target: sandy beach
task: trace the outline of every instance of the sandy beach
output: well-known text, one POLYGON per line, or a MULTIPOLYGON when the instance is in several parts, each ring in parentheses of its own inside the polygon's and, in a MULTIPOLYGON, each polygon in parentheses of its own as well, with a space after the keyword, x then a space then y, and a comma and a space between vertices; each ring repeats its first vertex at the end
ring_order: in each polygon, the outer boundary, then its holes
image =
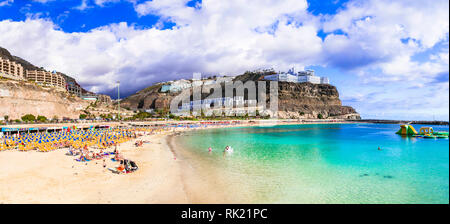
MULTIPOLYGON (((115 174, 102 167, 102 159, 88 162, 76 162, 73 157, 65 155, 68 150, 62 149, 44 153, 35 151, 21 152, 16 150, 4 151, 0 153, 0 203, 229 203, 236 202, 221 195, 220 189, 215 189, 210 180, 206 181, 198 176, 187 161, 177 157, 177 151, 171 136, 196 129, 177 128, 166 132, 140 137, 136 140, 150 141, 141 147, 135 147, 133 140, 120 145, 119 149, 125 158, 135 161, 140 168, 137 172, 126 174, 115 174)), ((118 164, 106 158, 107 168, 114 168, 118 164)), ((235 126, 248 126, 261 125, 256 123, 251 124, 246 123, 235 126)), ((209 128, 222 128, 225 126, 210 126, 209 128)))
MULTIPOLYGON (((159 134, 151 136, 146 136, 139 138, 150 142, 138 148, 133 145, 134 141, 123 143, 119 148, 124 157, 136 161, 140 169, 135 173, 117 175, 103 168, 102 161, 76 162, 73 157, 65 155, 66 150, 58 150, 46 153, 34 152, 5 151, 0 154, 0 184, 0 203, 189 203, 180 178, 180 169, 172 153, 167 147, 165 140, 166 134, 159 134)), ((113 167, 118 165, 107 158, 107 167, 113 167)))

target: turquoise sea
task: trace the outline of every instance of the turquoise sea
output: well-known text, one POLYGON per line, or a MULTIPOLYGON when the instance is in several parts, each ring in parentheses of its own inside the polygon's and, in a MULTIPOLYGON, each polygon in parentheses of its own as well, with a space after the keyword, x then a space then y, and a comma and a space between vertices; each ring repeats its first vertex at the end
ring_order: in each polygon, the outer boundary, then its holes
MULTIPOLYGON (((400 125, 388 124, 309 124, 307 125, 285 125, 281 126, 225 128, 194 131, 176 137, 175 141, 183 146, 179 156, 199 175, 198 179, 207 182, 231 202, 238 203, 449 203, 449 139, 439 139, 407 138, 395 134, 400 125), (228 144, 234 148, 234 152, 224 154, 223 150, 228 144), (212 147, 214 152, 208 153, 208 147, 212 147)), ((449 126, 431 126, 436 130, 448 131, 449 126)), ((413 125, 418 130, 422 125, 413 125)))

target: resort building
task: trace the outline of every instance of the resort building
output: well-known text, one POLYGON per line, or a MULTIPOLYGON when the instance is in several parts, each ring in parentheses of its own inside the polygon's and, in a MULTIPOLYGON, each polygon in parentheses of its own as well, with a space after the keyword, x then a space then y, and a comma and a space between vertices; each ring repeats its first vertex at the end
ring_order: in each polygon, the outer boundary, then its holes
POLYGON ((171 81, 170 81, 165 84, 161 86, 160 92, 178 92, 188 88, 195 87, 199 87, 203 85, 212 85, 217 83, 228 82, 232 81, 234 77, 227 77, 223 76, 225 77, 218 77, 215 79, 203 79, 205 80, 193 79, 192 81, 181 79, 183 80, 171 81))
POLYGON ((236 96, 232 97, 223 97, 211 99, 207 99, 192 101, 191 102, 182 104, 182 106, 178 108, 180 110, 187 109, 191 110, 195 108, 196 109, 205 107, 208 105, 212 108, 216 105, 220 105, 223 107, 233 108, 234 107, 241 107, 251 105, 255 105, 257 104, 257 100, 246 100, 245 101, 244 96, 236 96))
MULTIPOLYGON (((66 90, 71 94, 73 94, 79 97, 81 97, 82 93, 82 89, 80 85, 77 83, 75 79, 66 75, 61 75, 65 78, 66 84, 66 90)), ((60 73, 59 73, 57 74, 62 74, 60 73)))
POLYGON ((190 88, 192 86, 190 81, 182 79, 183 80, 178 80, 172 83, 170 87, 170 92, 178 92, 184 89, 190 88))
POLYGON ((0 58, 0 77, 3 77, 16 80, 24 80, 24 71, 23 66, 13 61, 7 60, 9 59, 0 58))
POLYGON ((107 95, 101 94, 97 94, 89 92, 86 92, 85 94, 80 97, 84 100, 95 101, 101 103, 107 104, 108 105, 112 103, 111 97, 107 95))
POLYGON ((277 74, 269 75, 265 76, 264 79, 272 81, 276 81, 291 82, 298 82, 298 76, 295 74, 293 69, 290 69, 287 73, 285 72, 281 72, 277 74))
POLYGON ((55 72, 42 71, 38 70, 27 70, 26 75, 26 79, 32 81, 36 82, 38 84, 43 86, 47 86, 56 87, 56 88, 66 90, 66 80, 62 75, 55 72))
POLYGON ((190 81, 182 79, 183 80, 172 81, 174 82, 168 82, 170 83, 162 86, 160 91, 163 92, 169 92, 167 91, 174 92, 178 92, 184 90, 182 89, 190 88, 192 85, 190 81))
POLYGON ((274 81, 293 82, 297 82, 298 81, 298 77, 295 75, 287 73, 281 73, 272 75, 265 76, 266 81, 267 80, 274 81))
POLYGON ((290 82, 297 83, 302 83, 307 82, 315 84, 329 84, 329 79, 326 77, 321 77, 315 76, 314 71, 312 70, 301 71, 296 74, 294 73, 294 69, 290 69, 287 73, 282 72, 282 73, 272 75, 268 75, 264 77, 265 80, 276 81, 290 82))
POLYGON ((322 84, 330 84, 328 77, 321 77, 320 82, 322 84))
POLYGON ((165 84, 167 85, 162 85, 160 92, 164 92, 162 93, 170 91, 170 89, 171 85, 169 85, 165 84))
POLYGON ((43 70, 27 70, 25 71, 22 65, 13 61, 0 57, 0 77, 17 80, 27 80, 32 81, 42 86, 53 87, 57 89, 62 91, 66 91, 79 97, 88 100, 93 100, 101 102, 107 104, 111 104, 111 99, 108 95, 96 94, 85 91, 84 93, 81 86, 77 83, 75 79, 62 73, 54 71, 55 72, 51 72, 43 70))

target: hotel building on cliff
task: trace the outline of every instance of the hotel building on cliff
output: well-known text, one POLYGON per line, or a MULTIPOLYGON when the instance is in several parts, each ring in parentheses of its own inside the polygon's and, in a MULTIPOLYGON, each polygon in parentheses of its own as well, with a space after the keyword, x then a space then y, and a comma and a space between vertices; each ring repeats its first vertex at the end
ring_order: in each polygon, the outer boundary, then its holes
POLYGON ((52 87, 58 90, 62 91, 66 91, 69 93, 86 100, 90 100, 94 99, 100 102, 105 104, 109 104, 112 102, 110 97, 106 95, 101 94, 97 94, 85 91, 76 81, 75 79, 62 73, 55 71, 51 72, 43 70, 25 70, 23 66, 19 63, 11 60, 0 57, 0 77, 20 81, 26 81, 26 80, 34 82, 39 85, 47 87, 52 87))
POLYGON ((55 87, 58 89, 62 90, 66 90, 66 80, 62 75, 57 73, 58 72, 52 72, 37 70, 27 70, 26 75, 26 79, 30 81, 33 81, 40 85, 44 86, 48 86, 55 87))
POLYGON ((23 66, 13 61, 6 59, 0 57, 0 77, 3 77, 16 80, 24 80, 24 71, 23 66))
POLYGON ((329 84, 329 80, 328 77, 321 77, 315 76, 314 71, 312 70, 301 71, 296 74, 295 72, 294 74, 294 70, 292 67, 287 73, 283 72, 276 74, 272 75, 268 75, 264 77, 265 80, 276 81, 291 82, 298 83, 302 83, 307 82, 315 84, 329 84))
MULTIPOLYGON (((75 79, 66 75, 61 75, 65 78, 66 84, 66 89, 69 93, 77 96, 80 97, 82 96, 82 87, 77 83, 75 79)), ((57 72, 60 74, 63 74, 61 73, 57 72)))

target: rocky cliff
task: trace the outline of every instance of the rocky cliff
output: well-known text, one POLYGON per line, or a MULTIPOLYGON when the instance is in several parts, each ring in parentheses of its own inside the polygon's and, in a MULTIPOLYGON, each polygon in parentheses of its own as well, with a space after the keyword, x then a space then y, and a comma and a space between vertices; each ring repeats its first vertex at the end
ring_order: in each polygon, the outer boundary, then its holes
POLYGON ((342 106, 342 102, 339 98, 339 94, 335 86, 327 84, 296 83, 295 83, 279 82, 279 96, 278 100, 279 106, 279 116, 285 118, 317 118, 320 114, 325 118, 359 119, 361 118, 354 108, 347 106, 342 106))
MULTIPOLYGON (((309 118, 316 119, 320 115, 325 118, 360 119, 360 116, 353 107, 343 106, 339 98, 339 94, 335 86, 324 84, 298 83, 278 82, 278 95, 279 117, 284 118, 309 118)), ((133 110, 162 109, 168 110, 172 99, 178 94, 176 93, 164 93, 160 92, 162 84, 158 84, 142 90, 132 95, 121 101, 121 106, 133 110)), ((254 73, 248 72, 240 76, 237 76, 233 81, 241 81, 245 82, 250 80, 255 81, 262 81, 265 73, 254 73)), ((265 93, 269 93, 268 88, 265 93)), ((266 87, 269 88, 269 82, 266 87)), ((207 95, 201 96, 206 97, 207 95)))
POLYGON ((8 115, 10 119, 19 119, 26 114, 40 115, 45 116, 50 119, 56 117, 59 119, 66 118, 77 119, 82 112, 90 103, 77 97, 72 96, 66 92, 57 90, 50 88, 44 88, 33 83, 29 82, 23 82, 8 80, 0 80, 0 117, 8 115))
POLYGON ((41 68, 37 68, 39 67, 35 66, 29 62, 17 56, 15 56, 11 55, 9 51, 7 49, 0 47, 0 57, 10 60, 10 61, 14 61, 20 64, 24 67, 24 70, 44 70, 41 68))

